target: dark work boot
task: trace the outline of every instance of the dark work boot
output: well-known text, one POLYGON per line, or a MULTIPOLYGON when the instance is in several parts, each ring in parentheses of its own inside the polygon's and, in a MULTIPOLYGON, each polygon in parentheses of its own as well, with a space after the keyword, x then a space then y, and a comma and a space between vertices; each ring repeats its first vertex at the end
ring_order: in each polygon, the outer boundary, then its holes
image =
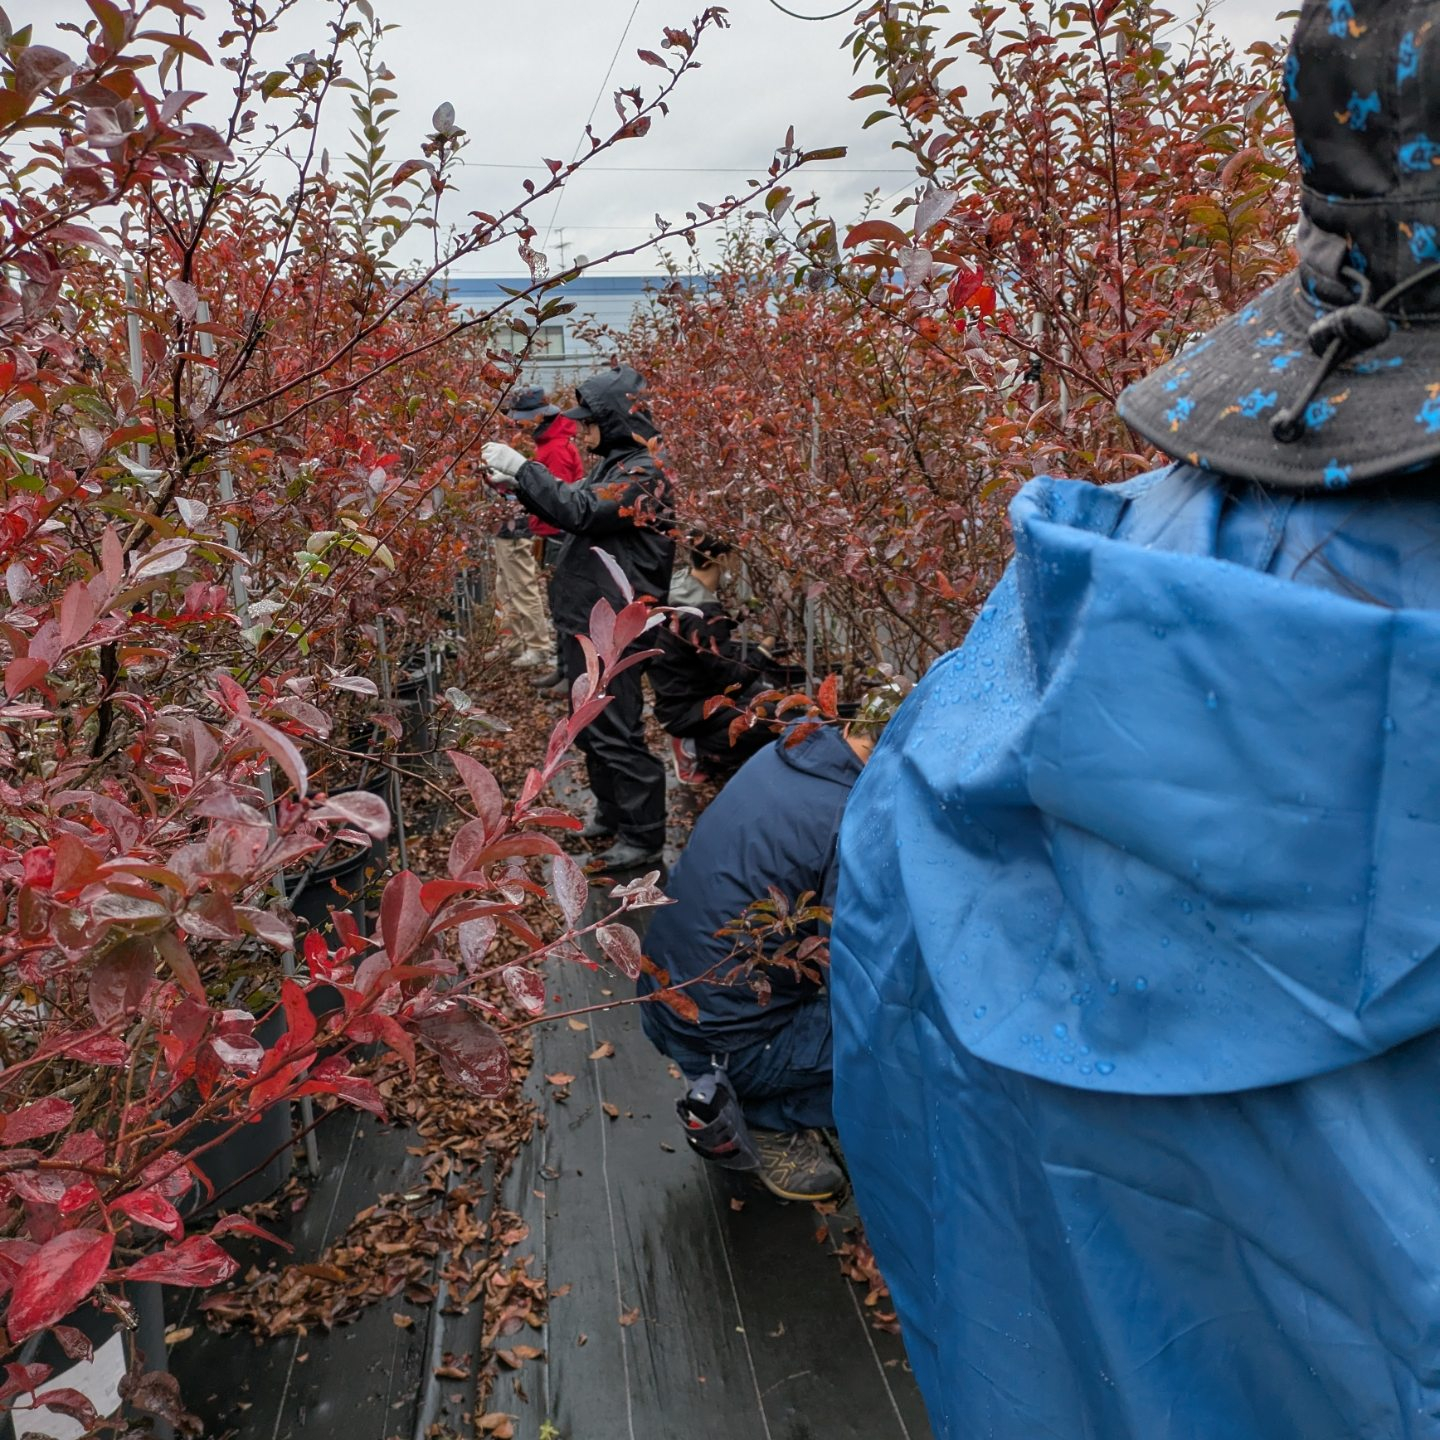
POLYGON ((580 839, 591 840, 614 837, 616 833, 616 826, 601 819, 598 813, 589 818, 578 833, 580 839))
POLYGON ((596 857, 595 866, 607 872, 634 870, 660 864, 662 857, 662 848, 660 844, 643 843, 626 837, 622 834, 613 845, 596 857))
POLYGON ((796 1201, 821 1201, 831 1199, 845 1188, 846 1177, 817 1130, 807 1130, 785 1133, 751 1128, 751 1134, 760 1157, 759 1179, 772 1194, 782 1199, 796 1201))

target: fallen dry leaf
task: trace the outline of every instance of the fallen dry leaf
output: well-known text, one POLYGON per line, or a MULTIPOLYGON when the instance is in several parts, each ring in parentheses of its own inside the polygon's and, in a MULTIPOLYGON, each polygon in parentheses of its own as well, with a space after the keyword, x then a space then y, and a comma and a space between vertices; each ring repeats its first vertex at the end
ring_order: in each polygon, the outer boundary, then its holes
POLYGON ((736 1197, 731 1197, 729 1201, 729 1206, 731 1210, 737 1213, 744 1210, 746 1205, 746 1200, 736 1197))
POLYGON ((568 1022, 570 1029, 578 1032, 582 1032, 588 1030, 589 1026, 587 1022, 572 1017, 568 1022))
POLYGON ((602 1102, 602 1110, 612 1121, 618 1118, 620 1113, 618 1107, 612 1103, 608 1102, 602 1102))
POLYGON ((194 1326, 172 1327, 165 1332, 164 1340, 167 1347, 175 1346, 190 1338, 194 1333, 194 1326))
POLYGON ((397 1328, 408 1329, 412 1328, 415 1324, 413 1317, 406 1315, 397 1313, 392 1315, 392 1322, 397 1328))
POLYGON ((637 1306, 622 1313, 619 1317, 620 1326, 627 1327, 634 1325, 641 1317, 641 1309, 637 1306))
POLYGON ((587 1058, 592 1061, 613 1057, 615 1053, 615 1048, 611 1042, 605 1041, 600 1044, 587 1058))
POLYGON ((514 1430, 512 1417, 498 1412, 493 1412, 480 1417, 477 1423, 477 1430, 480 1434, 494 1436, 496 1440, 513 1440, 514 1430))
POLYGON ((558 1072, 546 1073, 545 1078, 550 1085, 559 1087, 568 1086, 573 1083, 576 1077, 570 1073, 558 1072))
POLYGON ((551 1298, 562 1298, 568 1295, 574 1286, 568 1282, 548 1292, 551 1298))

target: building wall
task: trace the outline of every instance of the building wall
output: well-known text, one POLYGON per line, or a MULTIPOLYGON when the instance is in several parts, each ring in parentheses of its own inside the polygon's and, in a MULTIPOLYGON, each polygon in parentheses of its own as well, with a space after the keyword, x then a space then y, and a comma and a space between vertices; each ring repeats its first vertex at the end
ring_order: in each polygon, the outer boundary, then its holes
MULTIPOLYGON (((558 296, 573 304, 576 309, 544 327, 532 346, 524 368, 525 381, 558 391, 611 362, 613 347, 609 339, 593 340, 580 334, 582 327, 598 325, 620 332, 628 328, 638 308, 657 292, 675 283, 674 277, 663 275, 628 276, 584 275, 549 294, 548 298, 558 296)), ((529 277, 501 278, 457 277, 445 282, 445 292, 468 314, 484 313, 505 301, 506 292, 530 286, 529 277)), ((501 348, 523 348, 524 338, 513 332, 501 332, 496 341, 501 348)), ((696 282, 687 278, 680 283, 690 285, 696 282)))

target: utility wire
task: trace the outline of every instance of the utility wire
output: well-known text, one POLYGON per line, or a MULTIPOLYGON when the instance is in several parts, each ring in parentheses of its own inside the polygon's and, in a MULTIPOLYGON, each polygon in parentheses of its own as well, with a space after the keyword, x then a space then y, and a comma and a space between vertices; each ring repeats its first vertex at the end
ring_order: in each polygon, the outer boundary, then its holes
MULTIPOLYGON (((644 166, 586 166, 584 173, 629 173, 724 174, 747 175, 763 172, 770 162, 766 161, 759 166, 733 167, 667 166, 662 165, 644 166)), ((904 167, 836 168, 828 166, 810 173, 833 175, 859 175, 910 174, 904 167)), ((485 162, 460 160, 459 164, 473 168, 482 168, 535 171, 540 166, 509 162, 485 162)))
MULTIPOLYGON (((627 38, 640 4, 640 0, 635 0, 595 97, 580 136, 577 140, 570 163, 573 167, 599 104, 604 95, 620 53, 627 38)), ((545 253, 565 192, 563 185, 557 196, 542 242, 541 251, 545 253)))
POLYGON ((845 6, 838 10, 822 15, 806 15, 789 9, 777 0, 770 0, 771 5, 789 17, 804 21, 824 21, 840 17, 849 13, 858 7, 859 0, 845 6))

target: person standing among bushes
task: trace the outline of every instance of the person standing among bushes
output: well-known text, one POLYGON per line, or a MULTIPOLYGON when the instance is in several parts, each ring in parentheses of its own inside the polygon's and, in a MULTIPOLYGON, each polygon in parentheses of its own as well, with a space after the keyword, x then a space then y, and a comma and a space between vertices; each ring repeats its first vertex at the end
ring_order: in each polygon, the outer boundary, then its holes
POLYGON ((1304 178, 1297 270, 1121 398, 1120 415, 1175 463, 1118 487, 1040 478, 1013 502, 1016 557, 961 649, 936 664, 896 718, 858 783, 844 822, 832 954, 837 1119, 869 1237, 893 1294, 938 1440, 1432 1440, 1440 1431, 1440 1372, 1436 1360, 1440 1198, 1440 749, 1434 736, 1440 661, 1440 2, 1305 0, 1283 77, 1304 178))
MULTIPOLYGON (((511 418, 524 424, 533 424, 534 460, 545 467, 553 477, 567 484, 577 483, 585 477, 585 466, 576 443, 577 427, 575 421, 563 415, 540 387, 529 387, 516 394, 509 408, 511 418)), ((529 515, 529 528, 537 543, 534 547, 538 569, 552 574, 563 532, 534 515, 529 515)), ((555 668, 535 680, 537 687, 547 689, 563 683, 559 633, 551 627, 553 636, 551 645, 555 659, 555 668)), ((548 605, 553 613, 552 596, 548 605)))
MULTIPOLYGON (((572 684, 587 668, 577 637, 587 630, 593 604, 602 597, 618 609, 625 602, 619 586, 597 551, 605 552, 639 595, 663 603, 668 593, 674 553, 670 483, 650 449, 659 433, 643 403, 644 379, 631 367, 623 366, 591 377, 576 389, 577 404, 562 414, 579 425, 579 442, 598 459, 583 481, 566 486, 543 465, 530 461, 509 446, 489 442, 482 458, 529 512, 567 534, 556 561, 550 593, 567 679, 572 684)), ((609 870, 636 868, 659 861, 665 837, 665 769, 646 744, 643 722, 642 664, 624 671, 614 682, 611 702, 579 736, 597 809, 582 834, 591 839, 614 836, 614 843, 597 858, 609 870)))
MULTIPOLYGON (((540 575, 540 562, 535 541, 537 532, 534 518, 523 514, 508 516, 495 535, 494 546, 497 623, 503 632, 509 631, 509 644, 502 643, 517 667, 532 668, 545 665, 551 655, 551 633, 540 575)), ((547 405, 543 391, 535 387, 518 392, 506 408, 511 419, 524 423, 540 420, 542 427, 550 417, 559 417, 558 408, 547 405)))

